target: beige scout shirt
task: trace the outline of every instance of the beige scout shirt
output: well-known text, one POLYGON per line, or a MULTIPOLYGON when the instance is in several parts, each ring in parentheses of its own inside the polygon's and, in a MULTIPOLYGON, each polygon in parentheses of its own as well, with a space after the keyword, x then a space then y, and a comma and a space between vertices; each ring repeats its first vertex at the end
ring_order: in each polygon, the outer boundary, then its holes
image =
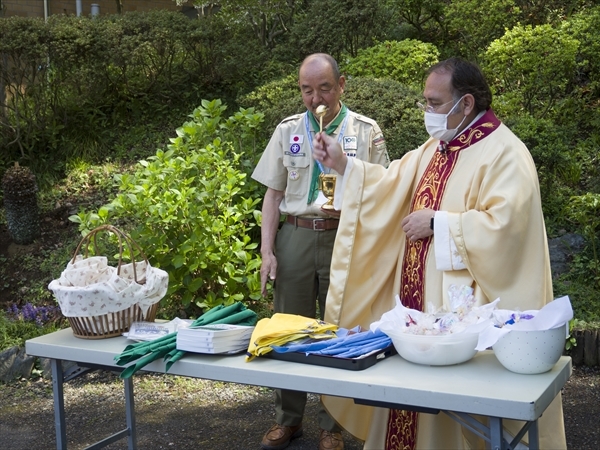
MULTIPOLYGON (((309 120, 305 113, 289 116, 278 125, 257 166, 252 174, 252 178, 264 185, 275 190, 284 191, 284 197, 279 207, 282 214, 306 217, 330 217, 321 211, 320 206, 314 203, 307 204, 314 162, 311 152, 311 144, 314 134, 309 121, 308 134, 305 120, 309 120)), ((340 143, 347 156, 386 166, 390 163, 382 132, 374 120, 348 110, 348 119, 345 125, 343 121, 331 136, 337 140, 343 128, 343 135, 340 143)))

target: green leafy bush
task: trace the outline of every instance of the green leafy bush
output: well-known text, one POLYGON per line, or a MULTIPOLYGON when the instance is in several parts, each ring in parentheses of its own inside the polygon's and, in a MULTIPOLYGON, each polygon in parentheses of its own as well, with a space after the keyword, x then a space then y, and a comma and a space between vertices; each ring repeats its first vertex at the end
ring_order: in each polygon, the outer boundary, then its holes
POLYGON ((586 9, 580 12, 568 21, 565 26, 572 36, 580 42, 578 58, 579 76, 579 81, 583 87, 588 89, 597 97, 600 93, 600 35, 598 31, 600 28, 600 5, 594 8, 586 9))
POLYGON ((66 320, 61 314, 59 308, 55 306, 34 306, 27 302, 21 309, 14 304, 10 305, 6 311, 0 310, 0 351, 15 346, 23 346, 26 340, 59 330, 65 326, 66 320))
POLYGON ((537 26, 517 26, 507 32, 500 38, 492 42, 484 54, 483 69, 496 96, 494 106, 501 116, 513 116, 527 113, 537 117, 543 117, 550 113, 557 100, 566 96, 569 91, 569 84, 573 78, 576 66, 576 58, 579 42, 565 32, 563 28, 554 28, 548 24, 537 26))
POLYGON ((424 128, 423 114, 416 106, 416 102, 422 99, 421 92, 393 80, 375 80, 362 78, 348 80, 345 96, 345 101, 350 108, 377 121, 385 136, 388 151, 391 159, 399 159, 407 152, 418 147, 426 141, 429 136, 424 128))
POLYGON ((541 192, 546 225, 551 235, 560 229, 569 229, 569 219, 565 210, 574 189, 577 189, 581 176, 581 166, 575 158, 572 149, 572 143, 576 136, 576 131, 571 127, 566 126, 558 127, 551 120, 532 117, 527 115, 505 121, 508 127, 523 141, 531 153, 537 168, 541 192))
POLYGON ((280 44, 277 49, 277 54, 295 55, 307 55, 312 53, 325 51, 340 61, 344 54, 354 57, 360 49, 370 46, 379 40, 385 37, 387 29, 392 26, 392 22, 388 22, 388 17, 384 2, 374 2, 370 0, 347 0, 341 1, 319 0, 309 1, 307 10, 297 16, 290 30, 287 42, 280 44))
POLYGON ((394 80, 407 85, 421 87, 428 68, 438 62, 439 52, 434 45, 416 40, 407 39, 402 41, 386 41, 375 46, 359 50, 356 57, 351 59, 348 63, 342 65, 342 70, 350 76, 374 78, 385 78, 394 80))
POLYGON ((25 163, 37 173, 54 171, 61 174, 70 158, 75 157, 97 162, 120 152, 123 145, 119 140, 123 130, 143 124, 151 133, 165 124, 171 129, 185 120, 185 115, 204 98, 231 97, 243 91, 248 91, 260 80, 267 67, 267 52, 255 49, 239 27, 224 27, 219 17, 191 20, 177 12, 154 11, 146 13, 130 13, 119 15, 103 15, 97 18, 51 15, 49 20, 15 17, 0 20, 0 85, 7 93, 0 100, 0 173, 14 161, 25 163))
POLYGON ((269 82, 257 88, 253 91, 238 98, 238 103, 244 107, 252 107, 264 114, 264 121, 260 131, 260 135, 265 143, 269 139, 278 123, 286 117, 295 114, 300 113, 306 110, 303 104, 298 84, 298 75, 297 74, 291 74, 283 78, 269 82))
POLYGON ((589 281, 589 268, 590 256, 588 251, 581 255, 576 255, 570 264, 571 268, 569 273, 560 277, 558 280, 554 280, 553 284, 555 297, 567 295, 569 296, 574 312, 574 318, 580 321, 591 322, 600 322, 600 311, 598 307, 598 299, 600 296, 600 289, 595 285, 589 281))
POLYGON ((190 120, 177 130, 177 136, 165 150, 158 150, 155 156, 139 162, 136 173, 116 176, 120 192, 112 202, 95 212, 81 212, 70 219, 80 223, 82 233, 103 223, 118 223, 130 230, 131 235, 146 252, 152 264, 169 272, 169 288, 167 296, 162 302, 163 310, 169 316, 175 314, 197 315, 198 309, 211 308, 219 304, 231 304, 237 301, 251 301, 260 299, 260 258, 256 251, 257 244, 251 237, 258 215, 256 208, 260 200, 253 187, 246 184, 247 176, 243 169, 242 152, 253 145, 256 129, 263 116, 250 110, 243 110, 224 121, 222 114, 226 108, 220 100, 206 101, 192 113, 190 120))
POLYGON ((586 265, 588 277, 592 281, 596 288, 600 289, 600 256, 597 242, 600 229, 600 194, 587 193, 580 196, 573 196, 570 201, 569 206, 569 213, 573 220, 580 225, 587 240, 590 244, 592 252, 592 256, 586 265))
POLYGON ((491 0, 484 3, 477 0, 464 0, 457 2, 448 2, 445 11, 445 21, 450 35, 454 37, 451 44, 457 50, 459 55, 472 58, 477 57, 479 52, 484 49, 495 39, 501 38, 504 34, 506 29, 510 29, 518 23, 521 16, 521 11, 515 0, 491 0))
MULTIPOLYGON (((342 100, 351 110, 376 120, 380 126, 386 139, 388 151, 392 159, 400 158, 404 153, 421 145, 428 137, 423 124, 423 114, 415 105, 422 98, 419 92, 396 81, 387 79, 352 78, 347 81, 342 100)), ((268 139, 279 122, 287 116, 305 111, 298 88, 296 75, 291 75, 286 78, 268 83, 239 99, 240 104, 247 107, 251 106, 264 113, 265 121, 260 134, 263 139, 268 139)))

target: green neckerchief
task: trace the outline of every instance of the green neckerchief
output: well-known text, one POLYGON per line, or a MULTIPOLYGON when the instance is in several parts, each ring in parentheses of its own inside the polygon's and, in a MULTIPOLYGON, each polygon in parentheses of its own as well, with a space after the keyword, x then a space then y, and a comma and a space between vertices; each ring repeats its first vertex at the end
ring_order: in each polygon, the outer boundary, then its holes
MULTIPOLYGON (((310 189, 307 203, 310 204, 318 198, 318 192, 319 176, 321 172, 318 164, 314 164, 310 189)), ((342 104, 340 111, 336 118, 328 125, 324 131, 327 135, 331 135, 335 131, 346 116, 348 111, 346 106, 342 104)), ((319 123, 314 116, 311 111, 307 112, 313 130, 317 133, 320 128, 319 123)), ((308 136, 309 140, 310 136, 308 136)))

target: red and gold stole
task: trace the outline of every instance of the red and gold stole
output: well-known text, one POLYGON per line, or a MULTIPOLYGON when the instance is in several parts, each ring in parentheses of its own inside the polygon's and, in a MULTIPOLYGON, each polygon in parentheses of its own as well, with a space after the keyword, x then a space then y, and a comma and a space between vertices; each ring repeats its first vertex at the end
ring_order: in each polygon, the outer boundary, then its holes
MULTIPOLYGON (((462 132, 459 136, 445 146, 441 143, 428 165, 416 188, 412 201, 410 212, 427 208, 435 210, 439 210, 447 183, 458 160, 460 150, 468 147, 483 139, 499 127, 500 123, 490 108, 472 127, 462 132)), ((423 311, 423 303, 425 276, 425 264, 432 239, 429 237, 412 243, 407 237, 402 266, 400 299, 405 307, 423 311)), ((386 440, 386 450, 413 450, 416 446, 418 413, 413 411, 399 410, 390 410, 386 440)))

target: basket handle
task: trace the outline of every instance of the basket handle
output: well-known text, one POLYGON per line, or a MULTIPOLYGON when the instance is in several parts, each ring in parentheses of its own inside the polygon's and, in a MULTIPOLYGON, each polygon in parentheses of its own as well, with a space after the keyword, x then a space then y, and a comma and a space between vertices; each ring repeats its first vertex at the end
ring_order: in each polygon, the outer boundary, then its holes
POLYGON ((147 265, 148 263, 148 259, 143 251, 134 239, 119 229, 109 224, 105 224, 95 228, 82 238, 77 247, 72 258, 71 263, 74 264, 76 258, 80 251, 81 247, 85 244, 85 258, 87 258, 89 252, 88 245, 92 240, 94 247, 94 251, 97 255, 98 249, 96 239, 98 233, 105 230, 111 232, 117 236, 119 245, 119 259, 117 269, 117 275, 120 275, 120 271, 122 263, 123 249, 123 242, 128 247, 132 260, 133 265, 134 279, 136 283, 140 284, 137 277, 136 263, 133 250, 135 248, 143 258, 147 265))

